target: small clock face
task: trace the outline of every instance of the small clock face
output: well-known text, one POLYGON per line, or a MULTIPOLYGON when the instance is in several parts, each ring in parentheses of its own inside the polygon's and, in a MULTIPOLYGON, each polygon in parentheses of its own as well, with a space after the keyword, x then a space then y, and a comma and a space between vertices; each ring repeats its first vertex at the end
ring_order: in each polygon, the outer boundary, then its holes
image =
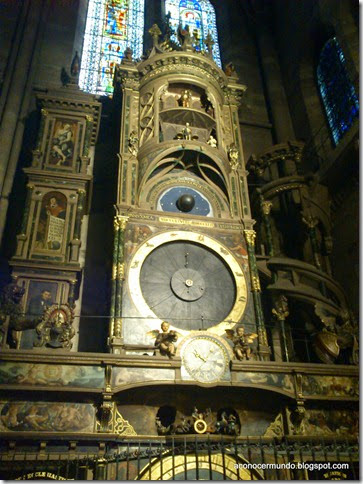
POLYGON ((181 354, 184 367, 192 378, 200 382, 209 383, 215 382, 221 380, 227 370, 229 362, 229 356, 224 346, 215 338, 207 336, 196 336, 189 341, 183 346, 181 354))

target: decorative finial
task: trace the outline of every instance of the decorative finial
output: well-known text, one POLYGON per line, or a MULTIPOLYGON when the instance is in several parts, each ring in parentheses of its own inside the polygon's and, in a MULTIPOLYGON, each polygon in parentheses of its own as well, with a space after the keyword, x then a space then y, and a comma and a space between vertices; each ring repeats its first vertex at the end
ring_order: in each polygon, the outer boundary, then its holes
POLYGON ((211 35, 210 31, 208 31, 208 34, 205 40, 204 41, 205 47, 206 45, 207 52, 211 57, 212 55, 212 51, 214 43, 215 43, 211 35))

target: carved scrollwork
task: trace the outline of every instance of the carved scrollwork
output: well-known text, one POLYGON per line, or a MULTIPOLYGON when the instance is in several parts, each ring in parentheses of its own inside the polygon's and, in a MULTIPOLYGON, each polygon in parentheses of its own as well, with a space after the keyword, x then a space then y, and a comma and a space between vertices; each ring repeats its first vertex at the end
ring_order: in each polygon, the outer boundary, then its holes
POLYGON ((70 349, 72 348, 72 344, 71 339, 75 336, 75 331, 72 326, 74 318, 74 312, 72 307, 68 304, 54 304, 45 310, 40 323, 36 327, 36 331, 39 339, 34 344, 34 346, 39 347, 61 348, 70 349))

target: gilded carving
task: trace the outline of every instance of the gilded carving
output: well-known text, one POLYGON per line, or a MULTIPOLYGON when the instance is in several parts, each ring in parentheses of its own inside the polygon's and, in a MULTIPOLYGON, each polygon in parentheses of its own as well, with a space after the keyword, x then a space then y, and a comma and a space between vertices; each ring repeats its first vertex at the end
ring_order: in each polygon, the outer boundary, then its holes
POLYGON ((262 202, 261 200, 261 205, 262 213, 265 215, 269 215, 273 206, 273 202, 269 200, 263 200, 262 202))
POLYGON ((116 434, 125 435, 137 435, 136 431, 130 423, 122 417, 121 413, 119 412, 117 408, 114 410, 116 410, 114 416, 114 431, 116 434))
POLYGON ((276 417, 275 419, 269 426, 265 432, 263 436, 266 437, 282 437, 284 434, 284 430, 283 417, 282 413, 279 413, 276 417))
POLYGON ((245 330, 243 326, 236 327, 236 331, 232 330, 226 330, 227 337, 232 340, 234 345, 233 349, 235 357, 239 360, 250 360, 253 353, 252 344, 255 339, 259 336, 255 333, 245 333, 245 330))
POLYGON ((252 247, 254 247, 255 243, 256 233, 254 230, 244 230, 244 234, 248 245, 252 247))
POLYGON ((117 215, 114 218, 114 226, 115 230, 117 230, 119 229, 123 231, 125 230, 128 220, 129 220, 129 216, 117 215))
POLYGON ((236 170, 241 167, 240 166, 239 155, 239 151, 234 143, 229 147, 228 152, 228 156, 230 164, 231 169, 234 170, 236 170))
POLYGON ((45 346, 52 348, 59 348, 72 349, 72 344, 71 339, 75 336, 75 331, 72 326, 74 317, 74 310, 67 304, 54 304, 45 310, 40 323, 36 327, 36 331, 38 336, 38 340, 34 342, 34 346, 39 347, 45 346))
POLYGON ((121 337, 122 329, 122 319, 120 318, 116 318, 114 324, 114 335, 116 338, 120 338, 121 337))
POLYGON ((280 321, 284 321, 289 315, 289 313, 287 299, 284 295, 280 295, 276 301, 275 300, 274 306, 272 310, 272 314, 276 317, 276 319, 280 321))
POLYGON ((260 282, 258 275, 253 274, 252 276, 251 274, 251 282, 252 290, 255 292, 259 292, 261 291, 261 287, 260 282))

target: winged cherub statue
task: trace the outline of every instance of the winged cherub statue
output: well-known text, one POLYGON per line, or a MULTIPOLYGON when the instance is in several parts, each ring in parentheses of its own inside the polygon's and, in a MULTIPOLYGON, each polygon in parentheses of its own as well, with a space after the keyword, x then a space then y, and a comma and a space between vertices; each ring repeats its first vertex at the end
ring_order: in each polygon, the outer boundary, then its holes
POLYGON ((158 330, 154 330, 147 333, 155 338, 155 347, 159 349, 161 355, 171 358, 175 355, 176 349, 175 344, 174 344, 177 340, 179 335, 176 331, 172 330, 169 331, 170 325, 168 322, 164 321, 161 324, 161 332, 158 330))
POLYGON ((226 330, 227 337, 233 341, 234 346, 233 350, 235 355, 238 360, 249 360, 251 356, 252 350, 251 345, 257 337, 257 333, 245 333, 244 326, 240 326, 236 328, 236 333, 234 333, 234 330, 226 330))

